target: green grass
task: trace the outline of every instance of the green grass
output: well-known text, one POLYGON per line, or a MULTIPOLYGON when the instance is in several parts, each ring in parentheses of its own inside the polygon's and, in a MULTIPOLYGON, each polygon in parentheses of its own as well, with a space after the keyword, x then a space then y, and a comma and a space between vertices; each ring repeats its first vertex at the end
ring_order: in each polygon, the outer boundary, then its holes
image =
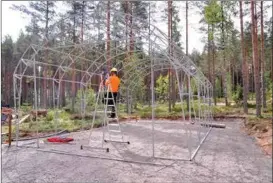
MULTIPOLYGON (((156 104, 156 106, 154 110, 156 119, 157 118, 169 118, 174 119, 182 117, 182 107, 181 103, 175 103, 177 104, 173 107, 171 112, 169 112, 167 103, 163 104, 156 104)), ((136 116, 142 118, 151 118, 152 116, 152 107, 148 105, 137 105, 137 107, 132 114, 132 116, 136 116)), ((194 117, 193 110, 195 110, 197 114, 198 113, 198 109, 197 100, 191 107, 192 112, 190 116, 194 117)), ((124 111, 120 110, 119 115, 124 118, 129 117, 124 111)), ((186 104, 184 104, 183 107, 186 117, 188 114, 186 111, 186 104)))
MULTIPOLYGON (((38 124, 39 122, 38 128, 39 132, 44 133, 52 133, 56 131, 66 130, 70 132, 79 130, 84 129, 90 129, 92 121, 92 116, 86 119, 73 118, 73 115, 76 115, 64 110, 59 110, 56 116, 56 111, 52 110, 48 110, 48 113, 46 117, 39 117, 38 124), (53 119, 58 119, 55 127, 55 120, 53 119)), ((185 116, 188 116, 187 107, 185 101, 182 106, 180 102, 176 103, 171 112, 168 111, 168 102, 164 103, 156 103, 155 106, 156 106, 154 110, 156 118, 161 118, 174 119, 182 117, 182 108, 185 112, 185 116)), ((118 104, 119 114, 119 118, 137 117, 140 118, 152 118, 152 109, 151 105, 143 105, 138 103, 131 114, 126 114, 126 104, 118 104)), ((226 106, 220 105, 222 106, 213 106, 213 114, 216 116, 240 115, 244 115, 242 105, 236 105, 226 106)), ((23 137, 26 134, 36 132, 37 128, 37 123, 29 121, 20 124, 20 129, 23 137)), ((256 108, 255 102, 250 101, 248 105, 250 115, 246 116, 251 118, 255 116, 256 108)), ((262 115, 265 119, 271 117, 272 108, 269 100, 268 102, 268 108, 263 111, 262 115)), ((194 117, 193 111, 195 111, 197 115, 199 110, 198 100, 195 100, 191 105, 192 117, 194 117)), ((95 121, 94 127, 99 127, 102 122, 102 118, 97 118, 95 121)), ((22 114, 30 110, 30 106, 26 104, 22 109, 22 114)), ((8 131, 8 126, 2 126, 2 133, 8 131)), ((224 102, 223 98, 218 100, 219 101, 224 102)), ((13 128, 12 132, 15 133, 15 128, 13 128)), ((203 106, 202 109, 206 108, 206 106, 203 106)), ((88 109, 87 111, 93 111, 88 109)))
MULTIPOLYGON (((30 135, 28 134, 36 133, 38 127, 39 134, 40 133, 46 133, 44 134, 54 133, 55 131, 60 132, 58 131, 66 130, 70 132, 81 130, 87 130, 91 128, 92 119, 74 119, 76 120, 71 119, 72 116, 73 115, 63 110, 56 115, 56 112, 52 110, 48 110, 48 113, 46 117, 39 117, 37 121, 32 121, 30 120, 20 124, 20 136, 22 137, 30 135), (55 114, 58 118, 54 118, 55 114)), ((94 124, 94 128, 101 126, 102 120, 98 119, 97 117, 94 124)), ((2 132, 8 130, 8 127, 2 127, 2 132)), ((15 128, 12 128, 12 133, 14 137, 15 134, 15 128)))

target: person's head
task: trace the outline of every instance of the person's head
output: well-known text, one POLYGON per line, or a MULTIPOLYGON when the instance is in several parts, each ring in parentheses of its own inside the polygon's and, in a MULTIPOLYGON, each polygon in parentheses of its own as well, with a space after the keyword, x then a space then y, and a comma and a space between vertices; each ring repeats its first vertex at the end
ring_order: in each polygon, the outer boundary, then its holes
POLYGON ((112 68, 110 71, 110 75, 117 75, 117 69, 116 68, 112 68))

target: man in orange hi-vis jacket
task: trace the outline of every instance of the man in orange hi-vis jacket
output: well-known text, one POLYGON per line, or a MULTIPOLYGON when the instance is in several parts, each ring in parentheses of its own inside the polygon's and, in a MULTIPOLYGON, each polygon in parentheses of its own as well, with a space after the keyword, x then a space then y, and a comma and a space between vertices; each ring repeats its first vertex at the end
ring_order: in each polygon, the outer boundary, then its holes
MULTIPOLYGON (((112 98, 112 94, 113 94, 115 105, 116 105, 118 93, 120 82, 120 80, 118 76, 117 75, 117 70, 116 68, 112 68, 110 72, 110 77, 106 80, 105 84, 106 86, 110 85, 110 90, 112 91, 108 93, 108 98, 109 98, 108 101, 108 105, 114 105, 113 102, 112 98)), ((115 118, 116 117, 115 112, 115 106, 112 106, 112 112, 110 117, 113 118, 115 118)), ((106 96, 104 97, 107 97, 107 93, 106 96)))

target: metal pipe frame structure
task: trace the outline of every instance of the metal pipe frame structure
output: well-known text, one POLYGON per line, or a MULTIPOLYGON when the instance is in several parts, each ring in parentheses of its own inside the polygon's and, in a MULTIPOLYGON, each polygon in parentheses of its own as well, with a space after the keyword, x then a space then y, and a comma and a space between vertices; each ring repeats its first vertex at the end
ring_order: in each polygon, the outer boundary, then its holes
MULTIPOLYGON (((63 19, 52 25, 52 33, 46 42, 52 43, 48 47, 47 44, 31 44, 22 56, 15 69, 13 75, 15 112, 18 117, 16 120, 16 147, 18 145, 20 126, 19 128, 22 87, 22 78, 28 78, 32 79, 34 83, 33 104, 33 109, 37 112, 40 107, 39 102, 39 91, 43 88, 38 83, 44 80, 48 80, 52 82, 53 93, 51 98, 55 112, 54 119, 56 133, 58 126, 58 112, 61 108, 60 103, 61 87, 62 83, 78 84, 81 94, 80 105, 82 118, 87 114, 86 108, 87 102, 86 90, 91 87, 96 91, 97 84, 93 82, 101 73, 110 59, 112 66, 118 68, 119 72, 123 73, 121 77, 121 93, 128 93, 126 100, 130 98, 136 98, 137 93, 134 91, 140 87, 140 83, 146 78, 150 79, 151 100, 152 108, 152 127, 152 138, 151 142, 152 146, 152 158, 166 158, 164 157, 157 157, 155 153, 155 118, 156 98, 155 87, 156 75, 166 72, 170 67, 174 71, 176 83, 178 90, 177 94, 181 105, 181 114, 182 120, 186 122, 186 126, 187 143, 189 155, 186 157, 181 157, 175 160, 192 160, 211 130, 211 128, 201 126, 201 122, 207 124, 212 123, 212 96, 213 86, 191 59, 184 54, 181 49, 158 28, 149 22, 149 26, 140 24, 141 20, 133 17, 134 22, 129 27, 125 17, 135 16, 134 15, 126 14, 111 9, 111 18, 110 31, 114 31, 117 36, 111 35, 111 40, 107 40, 107 31, 106 20, 102 20, 97 17, 99 12, 95 12, 92 24, 86 20, 84 26, 93 26, 92 30, 86 31, 83 35, 84 40, 80 43, 72 43, 66 40, 64 32, 69 30, 61 30, 59 25, 65 23, 70 18, 63 19), (199 146, 192 150, 192 126, 199 126, 198 137, 199 146), (134 46, 133 54, 128 54, 127 48, 130 43, 130 32, 132 32, 135 41, 134 45, 141 43, 141 48, 134 46), (51 68, 53 72, 46 75, 40 76, 40 72, 44 67, 51 68), (189 112, 185 107, 185 97, 189 98, 190 104, 189 112), (72 72, 80 76, 80 80, 72 80, 72 72), (107 43, 110 43, 110 56, 105 49, 107 43), (186 78, 189 82, 189 92, 186 91, 186 78), (43 57, 47 52, 47 60, 43 57), (168 52, 170 45, 172 52, 168 52)), ((39 122, 37 116, 36 121, 36 129, 37 147, 39 147, 39 122)))

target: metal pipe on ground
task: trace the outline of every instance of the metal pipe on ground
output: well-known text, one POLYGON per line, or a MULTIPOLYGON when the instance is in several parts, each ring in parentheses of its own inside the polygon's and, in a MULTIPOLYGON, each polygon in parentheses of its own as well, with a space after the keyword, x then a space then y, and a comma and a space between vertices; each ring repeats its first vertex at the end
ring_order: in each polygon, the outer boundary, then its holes
POLYGON ((201 123, 201 126, 209 127, 216 128, 226 128, 226 125, 224 124, 220 124, 212 123, 208 124, 204 123, 201 123))

